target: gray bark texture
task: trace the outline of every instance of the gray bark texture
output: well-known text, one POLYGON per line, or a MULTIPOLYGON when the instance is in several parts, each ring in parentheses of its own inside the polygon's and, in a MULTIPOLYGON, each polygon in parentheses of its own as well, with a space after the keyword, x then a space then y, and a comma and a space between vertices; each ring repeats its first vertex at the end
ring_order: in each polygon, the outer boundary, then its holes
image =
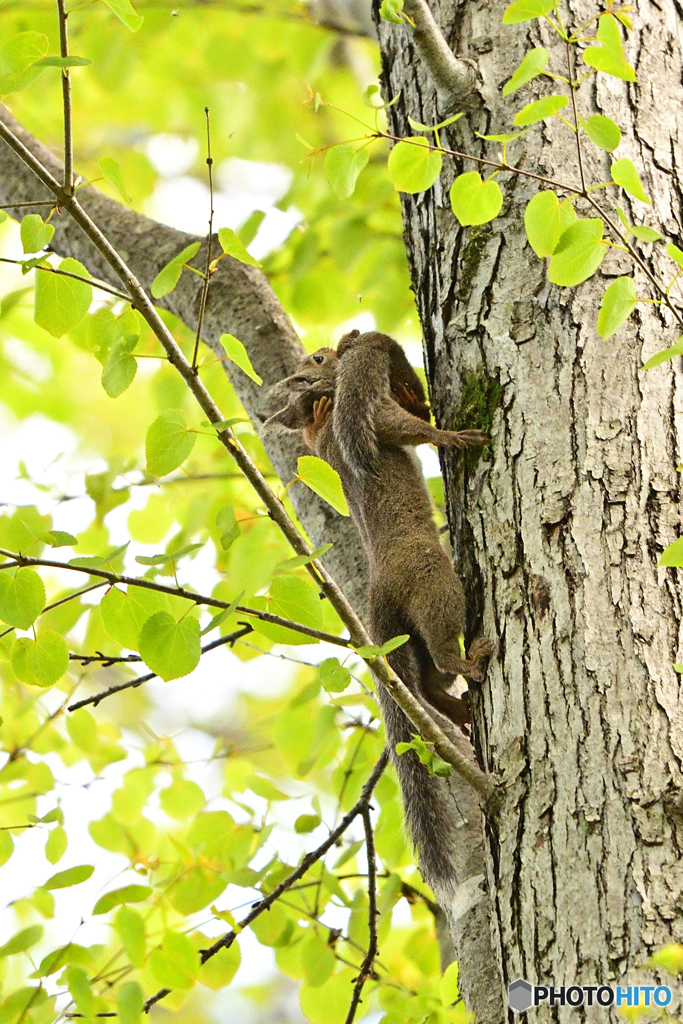
MULTIPOLYGON (((523 207, 540 186, 523 177, 499 176, 505 199, 500 218, 482 227, 460 228, 449 207, 448 190, 456 174, 478 168, 445 159, 442 177, 428 193, 402 196, 407 250, 422 325, 433 409, 439 428, 461 427, 468 402, 496 400, 490 461, 470 470, 457 455, 443 455, 456 564, 467 586, 471 633, 488 635, 498 645, 486 682, 473 696, 476 743, 482 766, 504 778, 507 794, 500 814, 485 824, 487 903, 495 951, 505 985, 522 976, 535 984, 676 983, 641 966, 655 948, 683 938, 683 707, 673 662, 680 661, 680 588, 676 570, 657 569, 658 555, 678 534, 683 393, 680 361, 643 374, 641 363, 677 338, 672 319, 657 306, 647 305, 605 342, 595 328, 600 297, 610 280, 633 269, 625 254, 611 250, 596 278, 573 290, 548 284, 545 267, 525 241, 523 207)), ((619 201, 633 221, 659 227, 681 245, 680 147, 683 134, 681 6, 672 0, 657 4, 639 4, 625 50, 639 77, 637 86, 600 75, 579 92, 580 114, 602 113, 614 119, 625 133, 616 157, 629 156, 640 170, 653 210, 623 194, 619 201)), ((494 159, 497 145, 486 146, 473 134, 510 132, 515 111, 549 91, 542 77, 506 101, 499 91, 532 44, 549 48, 554 71, 567 75, 563 44, 543 22, 502 26, 503 4, 430 0, 431 10, 455 53, 478 61, 483 105, 441 135, 444 145, 494 159)), ((429 125, 442 115, 429 71, 415 48, 410 29, 380 22, 385 101, 401 94, 389 114, 392 134, 411 136, 407 115, 429 125)), ((536 127, 508 150, 508 160, 536 173, 579 182, 574 133, 556 118, 536 127)), ((463 991, 480 1020, 505 1019, 486 1016, 480 983, 495 988, 494 976, 472 978, 466 958, 472 935, 459 935, 456 920, 453 939, 463 967, 463 991)), ((546 1007, 533 1012, 538 1021, 606 1020, 606 1011, 546 1007)), ((610 180, 610 157, 585 142, 585 168, 591 183, 610 180)), ((594 16, 598 8, 571 0, 570 24, 594 16)), ((665 281, 673 277, 672 264, 653 258, 650 266, 665 281)), ((612 190, 598 192, 613 215, 617 199, 612 190)), ((651 295, 641 274, 636 275, 639 296, 651 295)), ((579 199, 578 216, 597 216, 579 199)))

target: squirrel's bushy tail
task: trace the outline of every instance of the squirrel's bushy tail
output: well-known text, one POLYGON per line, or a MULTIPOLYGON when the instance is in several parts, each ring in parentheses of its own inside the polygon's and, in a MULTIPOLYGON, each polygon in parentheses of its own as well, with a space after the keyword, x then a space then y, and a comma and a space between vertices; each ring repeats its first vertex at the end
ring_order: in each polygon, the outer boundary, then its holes
POLYGON ((375 427, 375 414, 381 404, 390 394, 389 370, 391 358, 386 343, 397 344, 388 337, 375 332, 361 333, 353 330, 340 340, 337 350, 339 357, 336 391, 332 422, 335 439, 348 469, 358 477, 376 476, 379 451, 375 427))
POLYGON ((388 750, 399 780, 407 829, 418 856, 420 871, 424 879, 442 900, 445 889, 450 890, 456 886, 456 869, 451 853, 456 840, 454 820, 458 814, 446 780, 430 774, 425 766, 420 763, 415 751, 411 750, 401 755, 396 754, 396 743, 411 742, 415 729, 384 687, 378 686, 378 694, 384 719, 388 750))

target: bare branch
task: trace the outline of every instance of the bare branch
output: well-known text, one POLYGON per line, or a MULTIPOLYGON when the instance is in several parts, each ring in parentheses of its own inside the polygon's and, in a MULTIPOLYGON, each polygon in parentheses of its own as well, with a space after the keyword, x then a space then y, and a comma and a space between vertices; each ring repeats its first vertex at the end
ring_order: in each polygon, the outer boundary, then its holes
POLYGON ((355 981, 351 1002, 345 1024, 353 1024, 357 1008, 361 1001, 362 989, 367 980, 376 978, 374 963, 379 951, 378 944, 377 915, 376 864, 374 836, 369 806, 366 802, 361 812, 362 816, 366 841, 366 852, 368 864, 368 917, 369 939, 367 952, 361 965, 359 974, 355 981))
MULTIPOLYGON (((46 265, 40 265, 33 268, 33 269, 47 272, 85 282, 93 287, 113 295, 125 301, 129 301, 129 297, 122 292, 110 286, 76 274, 46 265)), ((24 261, 0 257, 0 262, 3 263, 23 266, 24 261)))
POLYGON ((414 36, 415 42, 433 77, 442 107, 452 110, 470 110, 479 100, 477 71, 475 62, 456 57, 453 53, 436 22, 426 0, 404 0, 404 13, 415 23, 414 36))
POLYGON ((213 160, 211 156, 210 119, 208 106, 205 110, 207 143, 207 154, 206 161, 208 172, 210 203, 209 228, 207 239, 207 249, 205 274, 201 297, 192 362, 192 368, 196 373, 197 365, 197 358, 208 294, 208 290, 211 276, 211 265, 214 207, 213 168, 213 160))
MULTIPOLYGON (((69 706, 67 710, 72 712, 89 705, 97 706, 100 702, 108 697, 128 689, 135 688, 152 679, 158 677, 157 673, 151 672, 147 674, 124 683, 115 685, 97 694, 79 701, 69 706)), ((201 648, 202 655, 209 651, 226 644, 232 645, 242 637, 253 631, 253 627, 245 623, 241 629, 218 639, 201 648)), ((128 659, 112 659, 115 661, 128 659)), ((143 660, 138 656, 137 661, 143 660)), ((132 656, 130 660, 134 660, 132 656)))
MULTIPOLYGON (((73 191, 73 143, 71 89, 70 71, 69 67, 62 67, 61 71, 63 102, 64 141, 64 188, 70 195, 73 191)), ((57 0, 59 20, 60 50, 62 58, 68 58, 68 47, 67 14, 65 6, 65 0, 57 0)))

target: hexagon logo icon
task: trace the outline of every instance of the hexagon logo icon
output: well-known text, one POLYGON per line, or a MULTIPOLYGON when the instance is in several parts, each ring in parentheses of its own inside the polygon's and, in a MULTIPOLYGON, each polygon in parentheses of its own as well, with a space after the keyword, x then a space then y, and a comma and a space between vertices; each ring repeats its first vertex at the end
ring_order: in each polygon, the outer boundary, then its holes
POLYGON ((517 979, 508 986, 508 1004, 511 1009, 518 1013, 523 1013, 533 1006, 533 989, 531 984, 523 979, 517 979))

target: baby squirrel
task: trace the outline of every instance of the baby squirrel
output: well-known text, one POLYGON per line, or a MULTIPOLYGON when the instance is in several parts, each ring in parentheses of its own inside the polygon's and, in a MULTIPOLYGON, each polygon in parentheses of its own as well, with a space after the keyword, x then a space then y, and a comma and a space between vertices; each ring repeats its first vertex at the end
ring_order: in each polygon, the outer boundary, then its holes
MULTIPOLYGON (((338 471, 350 511, 362 538, 370 566, 370 636, 379 645, 400 634, 410 634, 411 640, 388 655, 389 664, 416 695, 460 726, 470 722, 468 702, 453 696, 446 689, 457 675, 481 682, 493 647, 488 639, 480 638, 471 645, 468 658, 463 658, 459 640, 466 620, 463 588, 440 542, 429 497, 418 460, 406 447, 428 442, 461 447, 485 443, 488 437, 480 431, 440 431, 410 409, 427 410, 422 386, 399 345, 385 334, 353 332, 342 338, 336 352, 326 348, 304 359, 296 374, 275 386, 279 396, 289 395, 288 406, 269 420, 303 430, 307 444, 338 471)), ((409 741, 415 729, 384 688, 379 690, 390 752, 400 781, 408 824, 419 855, 423 875, 431 886, 453 876, 446 854, 451 825, 446 782, 428 774, 413 750, 397 758, 396 743, 409 741)))

